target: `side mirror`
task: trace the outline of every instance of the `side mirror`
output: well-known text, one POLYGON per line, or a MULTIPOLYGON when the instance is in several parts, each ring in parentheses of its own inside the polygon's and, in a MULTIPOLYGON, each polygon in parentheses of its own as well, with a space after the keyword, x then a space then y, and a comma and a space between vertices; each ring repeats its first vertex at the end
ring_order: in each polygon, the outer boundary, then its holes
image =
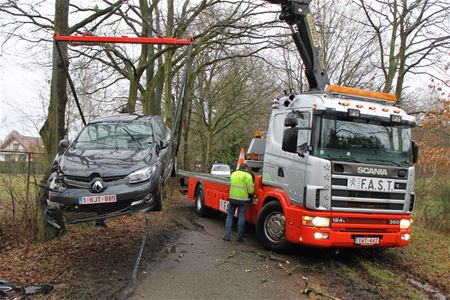
POLYGON ((159 149, 163 149, 168 147, 169 143, 168 141, 164 140, 160 140, 159 145, 159 149))
MULTIPOLYGON (((294 127, 285 129, 283 136, 282 149, 282 150, 287 152, 296 153, 298 136, 298 128, 294 127)), ((285 123, 288 119, 287 117, 285 123)))
POLYGON ((68 140, 64 139, 59 142, 59 147, 58 145, 59 151, 60 153, 64 152, 68 147, 70 143, 68 140))
POLYGON ((411 141, 412 153, 412 159, 413 163, 416 163, 417 162, 419 157, 418 158, 419 154, 419 148, 415 141, 411 141))
POLYGON ((308 147, 307 143, 305 143, 301 145, 296 148, 296 153, 301 157, 305 157, 305 156, 308 151, 308 147))

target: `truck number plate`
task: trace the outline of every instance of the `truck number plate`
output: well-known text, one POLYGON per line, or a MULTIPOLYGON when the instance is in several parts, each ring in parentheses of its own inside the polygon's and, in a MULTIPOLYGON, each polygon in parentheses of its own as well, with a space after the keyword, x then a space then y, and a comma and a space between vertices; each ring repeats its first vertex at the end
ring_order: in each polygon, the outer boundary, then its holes
POLYGON ((220 211, 227 213, 229 205, 229 202, 221 199, 220 202, 220 208, 219 206, 220 211))
POLYGON ((87 196, 79 197, 78 199, 78 203, 81 204, 90 204, 109 203, 118 201, 116 195, 99 195, 95 196, 87 196))
POLYGON ((390 179, 385 179, 365 177, 355 177, 348 178, 347 187, 350 190, 356 190, 377 191, 381 191, 386 192, 394 191, 395 181, 390 179))
POLYGON ((354 241, 355 245, 378 245, 380 240, 379 237, 355 237, 354 241))
MULTIPOLYGON (((219 210, 225 213, 229 212, 228 211, 229 203, 229 201, 226 201, 222 199, 221 198, 219 205, 219 210)), ((236 209, 234 215, 234 217, 238 217, 238 211, 240 210, 236 209)))

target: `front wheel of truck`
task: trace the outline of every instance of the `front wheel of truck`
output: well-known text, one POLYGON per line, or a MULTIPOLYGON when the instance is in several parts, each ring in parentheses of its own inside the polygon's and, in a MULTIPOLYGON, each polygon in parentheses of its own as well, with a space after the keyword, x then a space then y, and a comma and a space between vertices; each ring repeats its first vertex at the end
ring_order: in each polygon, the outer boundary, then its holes
POLYGON ((264 206, 259 214, 256 225, 257 236, 260 242, 268 249, 272 251, 279 252, 286 252, 290 249, 290 245, 286 238, 286 234, 285 218, 282 207, 279 202, 275 201, 271 201, 264 206))

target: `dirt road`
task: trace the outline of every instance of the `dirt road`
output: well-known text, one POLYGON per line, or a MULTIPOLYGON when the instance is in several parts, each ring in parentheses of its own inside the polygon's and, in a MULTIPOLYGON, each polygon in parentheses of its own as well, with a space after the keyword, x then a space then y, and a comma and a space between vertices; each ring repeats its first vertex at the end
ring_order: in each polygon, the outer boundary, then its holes
MULTIPOLYGON (((203 219, 196 216, 193 209, 193 203, 180 195, 174 187, 172 195, 168 195, 162 212, 148 214, 149 233, 138 274, 138 284, 131 299, 301 299, 309 297, 313 299, 421 299, 446 299, 448 288, 448 274, 443 274, 430 281, 401 255, 401 249, 389 249, 382 251, 366 249, 317 249, 298 247, 287 256, 268 252, 257 242, 253 225, 247 225, 245 243, 238 243, 234 240, 227 242, 221 240, 225 219, 224 215, 203 219), (303 294, 306 287, 309 293, 303 294)), ((40 299, 123 299, 128 287, 144 230, 144 214, 136 214, 107 220, 108 227, 100 229, 88 223, 70 226, 68 234, 46 243, 38 243, 0 252, 1 263, 0 277, 22 284, 52 284, 55 289, 48 295, 35 297, 40 299)))
POLYGON ((132 299, 214 299, 218 298, 235 299, 295 299, 308 298, 301 294, 304 284, 297 274, 290 276, 279 266, 280 262, 288 267, 291 267, 284 262, 290 260, 280 255, 276 255, 277 260, 270 260, 270 254, 266 253, 256 241, 254 234, 250 227, 244 243, 239 243, 234 240, 228 242, 221 240, 224 223, 224 218, 219 217, 212 219, 198 219, 200 225, 197 230, 184 232, 178 240, 172 243, 160 253, 156 255, 156 262, 147 265, 132 299), (267 255, 267 257, 258 256, 258 252, 261 255, 267 255))

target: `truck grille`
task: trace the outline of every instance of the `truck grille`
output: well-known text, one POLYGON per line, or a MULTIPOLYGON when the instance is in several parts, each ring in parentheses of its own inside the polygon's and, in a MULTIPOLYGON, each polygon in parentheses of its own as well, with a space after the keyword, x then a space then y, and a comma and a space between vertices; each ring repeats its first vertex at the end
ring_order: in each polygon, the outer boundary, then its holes
POLYGON ((380 191, 352 190, 348 189, 347 184, 354 176, 350 175, 344 175, 332 174, 331 205, 333 211, 344 211, 367 212, 392 213, 402 213, 404 209, 407 182, 403 179, 393 178, 386 178, 393 181, 394 191, 380 191))

